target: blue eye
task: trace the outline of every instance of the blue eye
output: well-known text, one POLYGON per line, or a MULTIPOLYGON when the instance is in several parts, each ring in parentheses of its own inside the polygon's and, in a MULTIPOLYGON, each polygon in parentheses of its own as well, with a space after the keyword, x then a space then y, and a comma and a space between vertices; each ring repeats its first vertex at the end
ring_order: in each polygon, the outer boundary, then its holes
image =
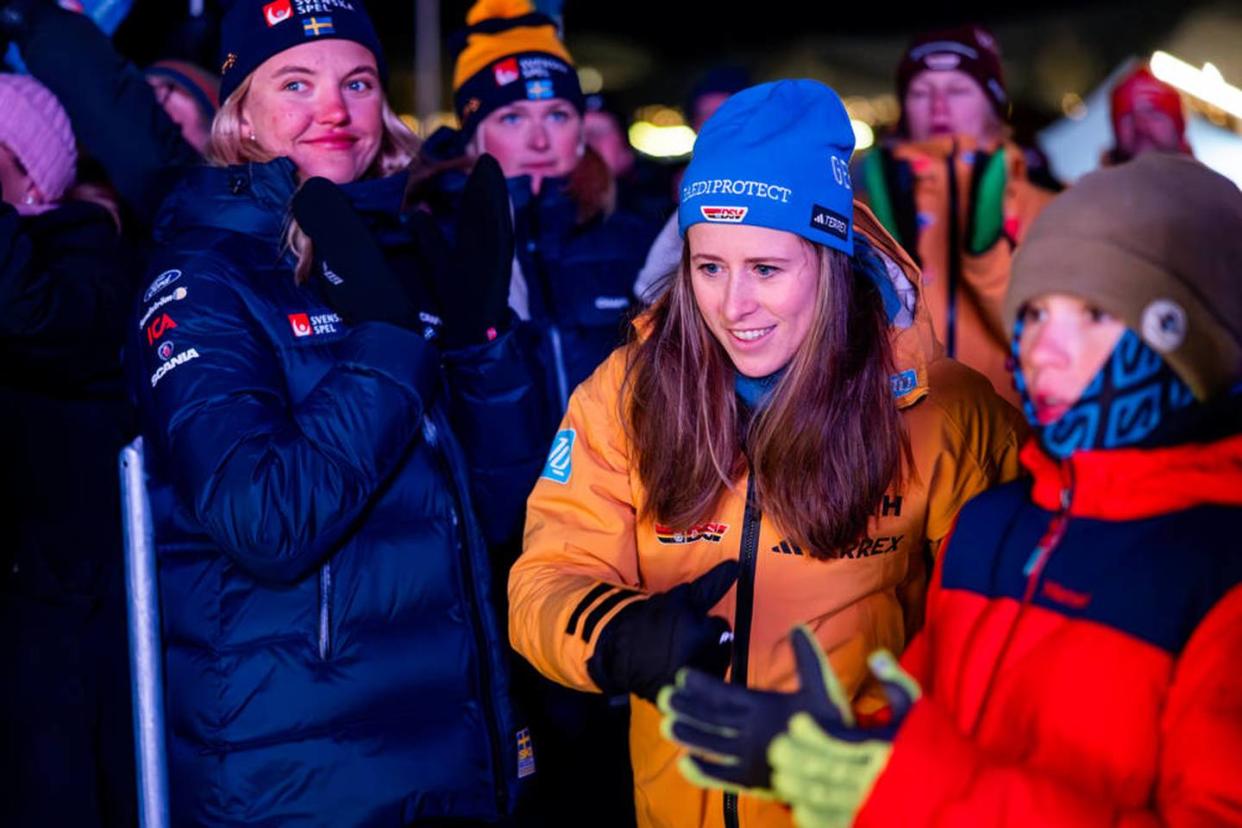
POLYGON ((281 89, 294 92, 302 91, 305 87, 304 81, 298 80, 291 80, 285 84, 281 89))
POLYGON ((711 277, 717 275, 722 271, 718 264, 709 262, 699 265, 698 269, 701 274, 711 277))
POLYGON ((512 126, 518 124, 522 117, 517 113, 505 113, 499 117, 499 122, 507 126, 512 126))
POLYGON ((365 79, 356 79, 348 82, 347 87, 350 91, 359 92, 369 91, 373 87, 370 81, 365 79))
POLYGON ((548 113, 548 119, 555 123, 562 124, 568 122, 570 118, 570 114, 564 110, 554 110, 548 113))
POLYGON ((778 272, 779 268, 769 265, 759 264, 754 267, 757 274, 762 278, 767 278, 778 272))

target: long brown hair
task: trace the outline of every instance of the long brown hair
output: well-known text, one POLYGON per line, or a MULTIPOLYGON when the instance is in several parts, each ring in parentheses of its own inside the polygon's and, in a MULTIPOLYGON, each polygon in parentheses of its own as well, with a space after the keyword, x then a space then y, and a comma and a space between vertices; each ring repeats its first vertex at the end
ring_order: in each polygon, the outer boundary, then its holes
POLYGON ((694 298, 688 248, 669 287, 652 308, 650 333, 634 344, 626 375, 627 425, 646 495, 640 515, 676 527, 688 527, 708 517, 724 490, 732 487, 750 463, 760 507, 799 545, 818 558, 834 557, 862 536, 887 487, 901 480, 903 458, 910 458, 908 438, 890 388, 893 360, 886 315, 878 292, 844 254, 816 245, 819 278, 814 323, 763 407, 747 424, 742 424, 734 387, 736 368, 703 319, 694 298))
MULTIPOLYGON (((210 139, 206 154, 208 160, 215 165, 233 165, 251 162, 265 163, 275 158, 257 143, 242 136, 241 107, 252 83, 253 75, 246 77, 222 104, 213 121, 210 139)), ((382 130, 379 152, 364 177, 379 177, 392 174, 410 166, 418 157, 419 139, 394 112, 385 97, 382 106, 382 130)), ((308 277, 313 260, 313 252, 311 240, 290 216, 285 235, 285 243, 296 255, 295 281, 302 283, 308 277)))

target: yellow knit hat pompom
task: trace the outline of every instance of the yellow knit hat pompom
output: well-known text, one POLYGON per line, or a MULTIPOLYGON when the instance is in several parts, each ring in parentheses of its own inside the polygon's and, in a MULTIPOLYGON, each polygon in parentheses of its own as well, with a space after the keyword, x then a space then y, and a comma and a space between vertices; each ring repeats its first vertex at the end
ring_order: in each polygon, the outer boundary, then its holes
MULTIPOLYGON (((553 55, 572 65, 572 58, 560 40, 555 26, 548 19, 517 25, 494 32, 469 32, 465 46, 457 58, 454 72, 453 89, 458 90, 471 78, 494 63, 510 55, 534 52, 553 55)), ((466 22, 471 28, 487 21, 519 18, 536 12, 530 0, 478 0, 467 13, 466 22)))

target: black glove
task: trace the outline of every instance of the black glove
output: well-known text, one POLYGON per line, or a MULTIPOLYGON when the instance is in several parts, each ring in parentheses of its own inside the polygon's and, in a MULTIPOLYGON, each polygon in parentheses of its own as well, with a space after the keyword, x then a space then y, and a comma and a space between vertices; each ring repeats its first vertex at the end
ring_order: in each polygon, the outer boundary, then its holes
POLYGON ((353 208, 345 194, 333 182, 321 177, 308 179, 299 189, 292 200, 293 216, 314 243, 318 274, 329 302, 348 322, 385 321, 412 329, 420 329, 418 315, 405 290, 392 272, 366 224, 353 208))
POLYGON ((690 666, 710 674, 723 677, 732 655, 732 637, 728 621, 707 614, 734 584, 738 575, 739 563, 731 560, 721 563, 693 581, 626 606, 601 630, 594 653, 586 665, 590 676, 605 693, 631 692, 653 703, 662 686, 671 683, 679 668, 690 666))
POLYGON ((443 325, 441 339, 445 347, 451 348, 489 341, 499 333, 508 315, 508 297, 514 251, 514 235, 507 188, 499 165, 492 156, 484 154, 478 158, 464 189, 456 220, 455 250, 450 251, 430 222, 413 223, 420 250, 431 261, 432 287, 438 299, 443 325))

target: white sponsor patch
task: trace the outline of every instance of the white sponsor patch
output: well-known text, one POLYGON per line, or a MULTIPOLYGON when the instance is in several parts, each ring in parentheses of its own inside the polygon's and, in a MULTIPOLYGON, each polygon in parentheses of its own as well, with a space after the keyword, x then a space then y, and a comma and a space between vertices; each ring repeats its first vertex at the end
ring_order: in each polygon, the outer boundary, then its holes
POLYGON ((192 347, 173 356, 163 363, 151 376, 150 381, 153 388, 170 372, 179 366, 189 361, 199 357, 199 353, 192 347))
POLYGON ((174 301, 178 301, 184 299, 188 294, 188 289, 184 287, 178 287, 173 293, 159 298, 151 305, 147 308, 138 323, 139 331, 143 329, 157 310, 174 301))
POLYGON ((748 213, 749 207, 715 206, 701 206, 700 210, 705 220, 710 222, 731 223, 741 223, 748 213))
POLYGON ((182 273, 179 269, 171 269, 165 271, 155 278, 145 293, 143 299, 144 302, 150 302, 158 293, 166 288, 181 277, 182 273))

